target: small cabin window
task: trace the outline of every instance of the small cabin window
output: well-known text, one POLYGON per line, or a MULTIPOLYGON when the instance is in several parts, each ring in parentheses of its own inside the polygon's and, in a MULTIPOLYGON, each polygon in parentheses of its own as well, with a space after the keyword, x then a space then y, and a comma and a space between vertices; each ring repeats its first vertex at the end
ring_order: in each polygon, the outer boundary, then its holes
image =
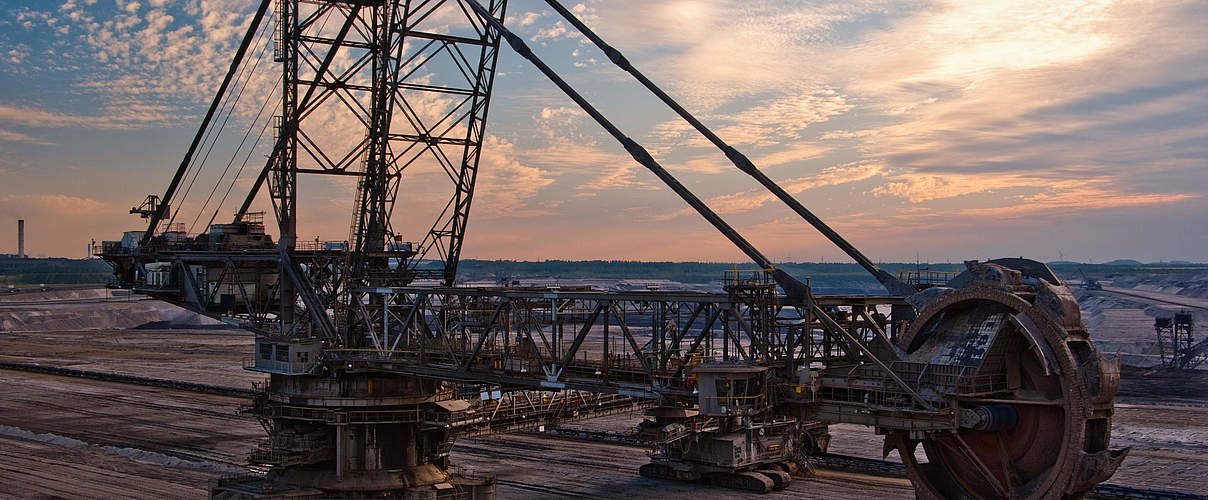
POLYGON ((763 395, 763 381, 761 375, 756 377, 731 379, 720 378, 715 382, 716 396, 723 406, 745 406, 752 403, 755 398, 763 395))
POLYGON ((276 361, 283 362, 289 362, 289 346, 286 344, 276 344, 276 361))
POLYGON ((265 360, 271 360, 273 355, 273 344, 263 343, 258 345, 260 359, 265 360))

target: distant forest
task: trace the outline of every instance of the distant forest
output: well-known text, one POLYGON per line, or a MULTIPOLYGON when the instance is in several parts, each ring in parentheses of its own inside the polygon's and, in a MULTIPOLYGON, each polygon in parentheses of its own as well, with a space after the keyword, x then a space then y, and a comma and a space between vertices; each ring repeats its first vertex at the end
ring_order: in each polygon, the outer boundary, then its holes
MULTIPOLYGON (((502 284, 518 278, 596 279, 662 279, 692 284, 719 282, 727 269, 756 269, 755 264, 745 263, 607 261, 575 261, 553 260, 534 262, 503 260, 479 260, 465 259, 460 262, 458 269, 459 281, 493 281, 502 284)), ((816 289, 847 293, 863 292, 878 293, 883 290, 873 277, 855 263, 791 263, 779 263, 779 268, 800 279, 808 279, 816 289)), ((1134 261, 1118 261, 1105 264, 1082 264, 1070 262, 1054 262, 1049 265, 1061 279, 1080 278, 1082 271, 1095 278, 1107 278, 1114 275, 1140 272, 1159 273, 1208 272, 1208 265, 1184 263, 1160 263, 1144 264, 1134 261)), ((880 263, 878 265, 892 274, 919 270, 924 271, 958 272, 964 269, 963 263, 880 263)))
MULTIPOLYGON (((459 282, 489 281, 504 285, 515 279, 599 279, 614 280, 637 279, 666 280, 690 284, 707 284, 721 281, 725 271, 735 269, 753 270, 755 265, 747 263, 607 261, 603 260, 580 261, 560 260, 531 261, 462 259, 458 268, 459 282)), ((9 257, 0 259, 0 285, 108 283, 112 278, 111 268, 100 259, 20 259, 9 257)), ((781 263, 780 268, 801 279, 809 279, 815 288, 849 292, 879 292, 880 285, 855 263, 781 263)), ((1050 266, 1061 277, 1079 279, 1082 271, 1095 278, 1109 278, 1114 275, 1140 272, 1151 273, 1208 273, 1208 265, 1178 262, 1141 264, 1135 261, 1114 261, 1106 264, 1082 264, 1070 262, 1051 262, 1050 266)), ((963 264, 947 263, 880 263, 889 272, 922 270, 951 272, 963 270, 963 264)))
POLYGON ((97 284, 106 283, 113 279, 112 268, 100 259, 86 259, 44 258, 42 259, 6 257, 0 259, 0 285, 77 284, 97 284))
MULTIPOLYGON (((746 270, 759 269, 752 263, 668 262, 616 261, 575 261, 551 260, 536 262, 501 260, 462 260, 458 268, 459 279, 469 281, 495 280, 501 282, 519 277, 534 278, 545 277, 563 279, 660 279, 692 284, 719 282, 726 271, 735 269, 746 270)), ((857 289, 878 288, 877 282, 855 263, 783 263, 778 266, 785 271, 802 279, 808 278, 828 287, 857 289)), ((956 271, 960 266, 953 264, 883 264, 884 268, 891 273, 919 268, 941 271, 956 271)))

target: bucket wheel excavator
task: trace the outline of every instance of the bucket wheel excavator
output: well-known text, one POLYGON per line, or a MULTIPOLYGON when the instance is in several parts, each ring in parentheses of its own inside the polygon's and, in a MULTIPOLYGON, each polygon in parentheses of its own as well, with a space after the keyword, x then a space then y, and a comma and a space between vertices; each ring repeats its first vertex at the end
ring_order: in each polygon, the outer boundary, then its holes
MULTIPOLYGON (((944 286, 928 287, 910 285, 885 272, 752 164, 748 158, 714 134, 556 0, 546 2, 606 54, 614 64, 630 74, 716 146, 741 170, 756 180, 873 275, 893 295, 905 296, 918 313, 902 334, 891 340, 883 335, 865 348, 865 354, 931 413, 940 407, 957 420, 953 429, 917 430, 908 417, 899 425, 874 425, 886 435, 885 453, 898 450, 920 498, 1024 498, 1051 499, 1085 496, 1098 483, 1114 474, 1128 450, 1109 450, 1112 408, 1119 385, 1119 360, 1104 360, 1094 348, 1071 291, 1045 264, 1021 258, 966 263, 967 269, 944 286), (960 370, 961 376, 926 387, 927 369, 960 370), (915 381, 907 381, 893 365, 921 367, 915 381)), ((816 308, 808 288, 779 269, 664 170, 640 145, 625 136, 533 54, 520 39, 498 24, 505 40, 541 70, 625 147, 636 160, 648 168, 764 269, 769 269, 789 300, 816 308)), ((715 473, 716 483, 758 491, 783 488, 788 479, 788 446, 782 453, 746 464, 747 471, 732 465, 729 474, 715 473)), ((701 459, 676 473, 672 464, 654 462, 641 471, 648 477, 700 478, 701 459)), ((798 448, 824 451, 829 436, 801 433, 794 442, 798 448)), ((741 446, 724 447, 723 454, 743 455, 741 446)), ((703 391, 698 406, 704 414, 709 404, 703 391)), ((824 423, 802 419, 810 428, 824 423)), ((822 378, 835 369, 823 368, 822 378)), ((748 425, 746 442, 753 440, 748 425)))
POLYGON ((768 368, 703 363, 694 369, 699 394, 695 412, 684 414, 661 408, 647 411, 656 418, 645 425, 658 446, 651 463, 639 470, 645 478, 705 481, 724 487, 760 492, 782 489, 797 471, 799 457, 825 452, 830 439, 825 427, 831 423, 865 423, 885 435, 884 455, 897 451, 920 499, 984 498, 1062 499, 1083 497, 1118 469, 1128 450, 1109 450, 1113 400, 1119 386, 1119 362, 1102 358, 1092 345, 1071 292, 1043 264, 1018 258, 966 263, 969 269, 944 286, 930 288, 908 299, 918 305, 918 315, 893 342, 885 337, 869 343, 869 351, 890 369, 877 375, 864 365, 833 362, 807 373, 785 393, 767 389, 768 368), (900 376, 902 385, 884 380, 888 372, 900 376))
POLYGON ((1104 360, 1095 349, 1070 290, 1043 264, 1021 258, 966 262, 966 271, 943 283, 909 283, 884 271, 670 97, 556 0, 545 2, 750 176, 851 257, 887 289, 889 296, 819 296, 773 263, 533 53, 524 40, 504 26, 506 0, 419 2, 396 0, 277 0, 274 61, 282 63, 282 115, 277 119, 273 151, 232 224, 214 224, 195 238, 170 227, 183 201, 174 198, 232 81, 273 2, 263 0, 214 101, 164 196, 132 211, 150 219, 147 229, 103 245, 101 253, 124 285, 208 314, 237 318, 257 333, 255 356, 244 367, 272 375, 252 409, 271 435, 263 448, 270 486, 249 494, 243 483, 213 486, 211 498, 287 498, 286 491, 317 491, 348 498, 483 498, 450 484, 451 415, 465 413, 445 398, 444 381, 500 384, 511 388, 572 389, 660 400, 644 429, 660 444, 640 474, 653 479, 705 481, 724 487, 763 492, 787 487, 802 455, 826 452, 829 423, 863 424, 885 436, 884 453, 898 452, 919 498, 1081 498, 1116 471, 1127 452, 1110 448, 1111 417, 1119 380, 1118 360, 1104 360), (727 294, 612 293, 589 290, 473 289, 453 286, 473 191, 498 49, 504 42, 530 62, 648 169, 759 267, 750 277, 726 277, 727 294), (450 202, 421 242, 405 243, 390 222, 405 166, 398 152, 439 150, 442 146, 461 150, 461 156, 436 155, 455 182, 450 202), (298 173, 359 176, 350 241, 303 245, 297 234, 298 173), (319 154, 304 132, 305 118, 322 104, 346 106, 366 127, 365 140, 338 155, 319 154), (461 118, 397 134, 409 110, 407 93, 439 91, 465 99, 445 117, 461 118), (449 55, 467 87, 433 85, 403 57, 409 47, 449 55), (248 209, 263 184, 274 208, 279 234, 276 244, 248 209), (442 6, 465 20, 459 32, 444 33, 424 26, 442 6), (632 351, 610 352, 608 332, 613 318, 632 351), (320 168, 298 168, 300 151, 309 154, 320 168), (642 337, 625 318, 642 314, 642 337), (330 69, 345 59, 359 61, 348 71, 330 69), (565 338, 565 317, 580 322, 565 338), (372 86, 353 82, 370 71, 372 86), (548 343, 541 324, 557 335, 548 343), (597 341, 602 350, 579 349, 597 341))
POLYGON ((961 425, 955 431, 921 432, 893 431, 887 434, 885 451, 898 450, 921 498, 1062 498, 1083 496, 1117 470, 1126 452, 1109 449, 1113 400, 1119 386, 1119 360, 1104 360, 1094 348, 1071 291, 1040 263, 1019 259, 1004 259, 985 263, 974 263, 948 287, 929 290, 920 298, 920 313, 896 344, 908 361, 952 364, 975 368, 975 379, 990 384, 958 397, 961 425))

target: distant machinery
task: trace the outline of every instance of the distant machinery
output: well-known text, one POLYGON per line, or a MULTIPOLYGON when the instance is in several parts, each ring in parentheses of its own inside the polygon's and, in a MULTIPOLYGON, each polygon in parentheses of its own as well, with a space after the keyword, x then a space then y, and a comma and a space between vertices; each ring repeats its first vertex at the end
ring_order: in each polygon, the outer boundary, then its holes
POLYGON ((1103 290, 1102 284, 1097 280, 1088 276, 1080 266, 1078 269, 1083 277, 1083 289, 1090 291, 1094 291, 1103 290))
MULTIPOLYGON (((136 214, 144 219, 148 219, 152 217, 161 210, 158 195, 150 194, 139 206, 133 207, 129 211, 130 214, 136 214)), ((162 208, 164 212, 170 212, 170 207, 164 206, 162 208)))
POLYGON ((717 147, 739 169, 756 180, 880 281, 890 296, 815 295, 807 283, 785 273, 577 92, 504 25, 506 0, 496 0, 262 0, 206 115, 165 193, 130 210, 148 219, 147 228, 101 244, 101 256, 113 266, 120 285, 241 325, 256 333, 255 349, 244 366, 271 376, 245 412, 257 417, 268 434, 251 455, 269 474, 220 482, 211 489, 211 498, 491 498, 492 485, 451 474, 448 455, 454 438, 481 418, 449 387, 454 383, 491 386, 510 393, 529 390, 572 391, 650 400, 645 428, 658 446, 642 475, 758 491, 784 488, 802 455, 826 450, 832 422, 874 426, 889 450, 898 450, 920 498, 1064 498, 1082 496, 1115 472, 1125 454, 1108 446, 1119 365, 1096 352, 1069 288, 1042 263, 1016 258, 967 263, 959 275, 930 273, 898 279, 880 268, 662 91, 556 0, 546 3, 717 147), (521 287, 471 288, 453 286, 473 196, 499 47, 503 41, 528 60, 622 145, 625 150, 752 260, 759 269, 726 274, 726 293, 521 287), (245 55, 266 52, 270 37, 279 80, 278 115, 252 124, 247 131, 272 129, 272 150, 230 223, 215 222, 226 196, 210 205, 227 169, 194 218, 201 232, 176 220, 196 178, 233 105, 228 90, 246 86, 245 55), (311 242, 298 237, 298 175, 355 177, 354 207, 347 241, 311 242), (395 217, 395 201, 425 177, 409 175, 427 167, 449 195, 426 220, 412 209, 395 217), (272 206, 277 238, 268 235, 264 215, 249 210, 260 193, 272 206), (316 117, 335 115, 360 126, 333 135, 316 117), (397 225, 422 223, 416 241, 405 241, 397 225))
POLYGON ((1169 316, 1161 316, 1155 317, 1154 327, 1162 367, 1177 369, 1194 369, 1208 359, 1208 338, 1197 343, 1194 337, 1194 315, 1189 311, 1181 311, 1169 316))
POLYGON ((802 428, 802 421, 788 416, 773 416, 769 399, 778 394, 775 389, 769 390, 768 367, 747 364, 704 362, 693 368, 692 374, 699 397, 696 410, 660 406, 646 413, 655 419, 643 422, 643 434, 654 443, 656 451, 649 462, 638 470, 643 477, 684 481, 707 481, 715 485, 763 493, 786 488, 808 454, 825 452, 830 438, 826 425, 820 422, 802 428))
POLYGON ((24 246, 25 232, 25 221, 22 219, 18 219, 18 243, 17 258, 24 258, 25 256, 24 246))

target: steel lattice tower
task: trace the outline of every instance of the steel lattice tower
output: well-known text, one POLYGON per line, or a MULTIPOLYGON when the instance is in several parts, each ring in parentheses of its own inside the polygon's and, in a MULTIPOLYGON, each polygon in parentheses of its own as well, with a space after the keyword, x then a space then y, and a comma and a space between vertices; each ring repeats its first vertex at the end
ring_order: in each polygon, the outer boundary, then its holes
MULTIPOLYGON (((360 287, 404 285, 418 279, 453 282, 470 211, 499 46, 499 33, 488 29, 473 11, 455 1, 339 1, 281 0, 275 5, 278 22, 274 58, 282 67, 281 109, 274 151, 235 219, 246 213, 266 180, 285 252, 293 251, 297 237, 298 174, 352 176, 358 178, 349 238, 349 257, 342 270, 331 274, 337 283, 308 283, 338 290, 326 302, 338 312, 334 324, 346 327, 380 314, 349 306, 361 302, 360 287), (422 164, 435 165, 447 175, 448 201, 419 241, 406 243, 390 222, 400 190, 407 188, 403 173, 422 164), (334 145, 324 139, 333 117, 358 124, 361 130, 339 129, 342 136, 361 135, 361 139, 350 145, 334 145)), ((283 278, 280 287, 281 305, 296 304, 299 285, 283 278)), ((281 333, 299 331, 293 307, 281 307, 281 333)), ((506 0, 495 0, 489 6, 494 18, 503 19, 506 0)), ((358 345, 361 334, 341 331, 343 344, 358 345)), ((300 269, 295 274, 315 274, 300 269)))

